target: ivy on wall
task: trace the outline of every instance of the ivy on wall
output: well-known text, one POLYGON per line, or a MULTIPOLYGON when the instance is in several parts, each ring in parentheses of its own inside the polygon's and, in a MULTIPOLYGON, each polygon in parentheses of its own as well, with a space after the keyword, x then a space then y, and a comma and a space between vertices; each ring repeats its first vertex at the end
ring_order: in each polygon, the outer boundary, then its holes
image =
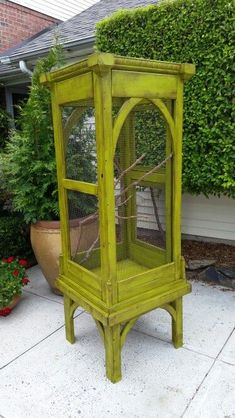
POLYGON ((157 60, 196 63, 196 74, 190 81, 185 84, 184 107, 183 169, 183 184, 184 190, 193 194, 201 193, 218 195, 223 194, 235 198, 235 105, 233 85, 235 80, 234 71, 234 26, 235 7, 232 0, 182 0, 168 1, 164 0, 157 5, 133 10, 123 10, 114 14, 97 25, 96 48, 101 51, 127 56, 148 58, 157 60))

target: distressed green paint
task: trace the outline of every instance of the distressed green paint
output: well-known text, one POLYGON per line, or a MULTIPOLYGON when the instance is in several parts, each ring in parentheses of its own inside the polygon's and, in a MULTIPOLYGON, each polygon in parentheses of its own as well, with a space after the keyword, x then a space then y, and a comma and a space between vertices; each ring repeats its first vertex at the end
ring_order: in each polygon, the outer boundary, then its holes
POLYGON ((73 317, 74 313, 78 306, 70 297, 65 294, 64 297, 64 308, 66 327, 66 338, 69 342, 73 344, 75 342, 74 329, 74 324, 73 317))
MULTIPOLYGON (((184 260, 181 256, 181 233, 180 229, 181 209, 182 122, 183 108, 183 83, 193 75, 195 70, 193 65, 133 59, 106 54, 94 54, 87 59, 43 76, 41 81, 51 87, 60 207, 62 246, 60 269, 57 286, 64 294, 64 302, 66 329, 66 337, 72 344, 75 339, 74 335, 73 312, 79 305, 93 316, 105 345, 107 377, 113 382, 121 380, 121 349, 128 333, 139 316, 153 309, 160 308, 164 309, 172 316, 172 340, 176 348, 182 346, 182 296, 190 292, 191 288, 185 278, 184 260), (165 119, 167 126, 166 157, 172 152, 174 157, 166 162, 166 167, 144 179, 140 185, 165 187, 166 200, 166 251, 136 239, 136 218, 127 218, 136 214, 135 186, 129 189, 127 195, 130 199, 120 212, 124 217, 122 242, 116 245, 115 216, 114 167, 113 157, 118 142, 120 149, 120 161, 122 173, 135 162, 135 137, 132 111, 135 106, 141 106, 149 102, 158 108, 165 119), (81 117, 82 111, 78 109, 73 112, 63 129, 60 106, 88 101, 94 97, 96 125, 96 138, 98 169, 98 180, 96 184, 67 179, 65 175, 64 146, 74 122, 81 117), (70 258, 69 227, 67 200, 67 193, 70 189, 98 196, 99 204, 100 246, 96 248, 83 267, 79 264, 85 253, 78 253, 73 262, 70 258), (113 118, 112 105, 117 102, 121 100, 119 113, 113 118)), ((124 188, 139 179, 148 171, 148 167, 138 166, 129 171, 123 178, 124 188)))
MULTIPOLYGON (((172 258, 172 165, 171 161, 167 161, 165 171, 165 208, 166 230, 166 262, 170 262, 172 258)), ((166 141, 166 155, 169 155, 172 151, 172 143, 171 130, 167 126, 166 141)), ((167 107, 170 114, 172 115, 173 108, 173 104, 170 99, 167 103, 167 107)))

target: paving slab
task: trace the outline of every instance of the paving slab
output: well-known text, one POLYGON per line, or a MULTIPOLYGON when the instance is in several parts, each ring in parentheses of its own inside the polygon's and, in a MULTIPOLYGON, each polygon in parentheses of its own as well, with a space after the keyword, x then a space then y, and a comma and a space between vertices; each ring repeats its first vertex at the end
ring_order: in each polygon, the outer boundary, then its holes
MULTIPOLYGON (((234 365, 235 365, 235 329, 225 345, 218 358, 218 359, 231 364, 234 365)), ((235 394, 234 395, 235 397, 235 394)))
POLYGON ((7 418, 78 418, 121 418, 180 418, 204 377, 211 367, 213 360, 205 356, 181 348, 177 350, 167 343, 134 331, 130 333, 124 346, 122 359, 123 367, 123 380, 115 385, 108 381, 105 376, 104 361, 104 350, 93 319, 83 312, 75 321, 77 342, 72 345, 65 340, 63 328, 59 330, 48 338, 0 371, 1 390, 0 395, 0 414, 7 418))
POLYGON ((186 412, 183 416, 183 418, 235 418, 235 366, 216 361, 215 364, 211 370, 195 396, 186 412))
POLYGON ((5 317, 0 317, 0 340, 1 344, 0 355, 0 369, 8 363, 38 342, 53 332, 64 324, 63 305, 39 297, 29 293, 24 292, 20 301, 9 316, 5 317))
POLYGON ((49 286, 38 265, 37 265, 27 269, 27 273, 31 282, 25 287, 25 291, 41 296, 59 303, 63 304, 63 297, 55 294, 52 292, 49 286))
MULTIPOLYGON (((219 287, 202 284, 197 282, 192 282, 192 293, 184 297, 184 347, 197 352, 203 354, 216 358, 224 344, 234 328, 235 308, 235 293, 232 291, 224 291, 219 287)), ((170 314, 160 309, 158 309, 142 316, 137 322, 134 329, 156 337, 169 342, 171 341, 171 323, 170 314)))

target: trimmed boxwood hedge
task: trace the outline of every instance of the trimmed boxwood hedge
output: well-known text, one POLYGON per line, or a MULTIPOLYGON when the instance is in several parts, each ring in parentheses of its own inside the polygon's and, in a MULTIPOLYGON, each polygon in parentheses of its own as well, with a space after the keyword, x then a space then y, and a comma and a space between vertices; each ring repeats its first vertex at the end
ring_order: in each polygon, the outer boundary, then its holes
POLYGON ((185 84, 184 109, 183 171, 183 190, 195 194, 203 193, 207 195, 212 194, 217 195, 224 194, 235 198, 235 128, 234 124, 235 108, 234 92, 232 88, 234 81, 234 4, 232 0, 176 0, 174 1, 161 1, 159 5, 131 10, 123 10, 114 14, 97 25, 96 48, 101 51, 127 56, 140 57, 165 61, 186 62, 196 63, 196 74, 190 81, 185 84))

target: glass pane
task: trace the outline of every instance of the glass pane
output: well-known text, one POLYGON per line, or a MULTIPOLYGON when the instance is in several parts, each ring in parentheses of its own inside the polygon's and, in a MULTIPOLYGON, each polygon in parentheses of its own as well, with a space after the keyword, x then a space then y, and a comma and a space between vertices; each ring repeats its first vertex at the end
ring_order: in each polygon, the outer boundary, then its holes
POLYGON ((99 222, 98 199, 94 196, 74 191, 67 191, 68 201, 69 222, 70 240, 70 256, 73 261, 91 270, 100 266, 99 237, 99 222))
POLYGON ((63 107, 63 124, 65 147, 65 155, 66 177, 70 179, 88 182, 95 183, 97 178, 96 150, 95 119, 95 114, 94 107, 88 104, 82 106, 68 107, 63 107))

